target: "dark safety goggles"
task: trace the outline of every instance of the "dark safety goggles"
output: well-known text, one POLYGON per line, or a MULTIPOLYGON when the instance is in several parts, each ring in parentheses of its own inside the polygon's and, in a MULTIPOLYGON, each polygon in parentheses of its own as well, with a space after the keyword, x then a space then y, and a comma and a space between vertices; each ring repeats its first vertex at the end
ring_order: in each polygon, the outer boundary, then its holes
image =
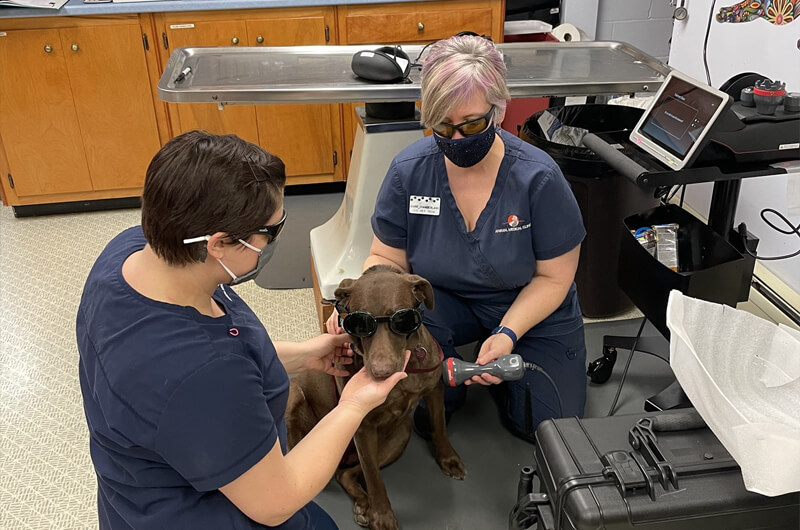
POLYGON ((477 134, 484 131, 488 127, 495 107, 493 105, 486 114, 478 118, 466 121, 456 125, 445 123, 443 122, 433 126, 432 128, 439 136, 450 139, 455 134, 456 130, 460 132, 462 136, 466 137, 477 134))
POLYGON ((405 308, 397 310, 390 316, 375 317, 371 313, 364 311, 358 311, 350 312, 337 306, 339 325, 349 335, 361 338, 371 337, 377 331, 378 323, 387 322, 391 331, 400 335, 409 335, 418 329, 422 323, 422 303, 416 308, 405 308))
POLYGON ((280 220, 276 223, 272 225, 267 225, 259 228, 255 233, 267 236, 267 244, 268 244, 275 240, 283 230, 287 216, 284 208, 283 214, 280 220))

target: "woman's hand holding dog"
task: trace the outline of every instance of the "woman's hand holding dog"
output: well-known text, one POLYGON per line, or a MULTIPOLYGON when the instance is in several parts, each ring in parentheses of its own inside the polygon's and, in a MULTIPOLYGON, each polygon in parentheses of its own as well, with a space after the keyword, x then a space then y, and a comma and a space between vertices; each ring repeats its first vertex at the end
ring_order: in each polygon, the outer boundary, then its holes
POLYGON ((326 333, 305 341, 303 345, 307 346, 305 368, 308 370, 316 370, 324 372, 334 376, 345 376, 350 375, 348 371, 344 369, 335 367, 338 365, 345 365, 353 363, 352 357, 353 353, 349 346, 349 336, 340 334, 334 335, 326 333))
POLYGON ((405 371, 411 352, 406 350, 403 370, 395 373, 381 381, 374 380, 363 367, 351 377, 343 389, 339 402, 339 406, 353 406, 366 416, 370 411, 384 402, 391 391, 397 383, 408 376, 405 371))
MULTIPOLYGON (((339 326, 338 311, 334 308, 332 313, 327 320, 325 325, 327 333, 331 335, 340 335, 344 334, 344 330, 339 326)), ((339 346, 336 353, 337 357, 353 357, 353 351, 350 342, 348 341, 339 346)))
POLYGON ((336 376, 345 376, 350 373, 345 370, 336 367, 340 365, 346 365, 352 363, 352 350, 347 346, 351 338, 347 335, 332 335, 326 333, 302 342, 278 341, 274 342, 277 354, 287 372, 292 375, 309 370, 321 371, 336 376))
POLYGON ((342 334, 343 331, 338 322, 338 312, 335 307, 326 322, 326 329, 329 334, 335 335, 342 334))

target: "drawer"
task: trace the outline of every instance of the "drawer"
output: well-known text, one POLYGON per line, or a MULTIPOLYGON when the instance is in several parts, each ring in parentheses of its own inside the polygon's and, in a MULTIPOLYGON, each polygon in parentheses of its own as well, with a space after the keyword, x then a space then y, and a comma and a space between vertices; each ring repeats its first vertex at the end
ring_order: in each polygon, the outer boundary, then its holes
POLYGON ((478 1, 462 1, 449 3, 439 2, 407 4, 384 4, 384 9, 378 9, 373 6, 343 6, 339 8, 340 36, 343 44, 362 44, 428 42, 448 37, 462 31, 472 31, 479 34, 492 35, 494 10, 491 4, 478 1))

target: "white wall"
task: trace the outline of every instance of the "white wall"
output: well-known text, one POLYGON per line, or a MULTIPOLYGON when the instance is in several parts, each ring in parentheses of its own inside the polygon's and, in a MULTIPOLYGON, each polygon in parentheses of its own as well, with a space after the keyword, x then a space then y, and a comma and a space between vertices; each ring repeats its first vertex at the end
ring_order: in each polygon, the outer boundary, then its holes
POLYGON ((626 42, 638 48, 665 63, 669 55, 670 46, 669 42, 672 31, 674 7, 670 6, 669 0, 600 0, 598 12, 597 40, 608 40, 626 42))
POLYGON ((560 19, 561 23, 568 23, 572 24, 585 32, 590 40, 598 40, 595 35, 597 23, 598 7, 600 0, 562 0, 560 11, 560 19))
MULTIPOLYGON (((707 50, 708 65, 712 85, 718 87, 734 75, 745 72, 754 72, 787 82, 787 91, 800 91, 800 51, 797 47, 800 36, 800 20, 778 27, 763 19, 734 24, 711 21, 707 50)), ((777 176, 743 180, 741 194, 735 223, 746 222, 749 230, 761 239, 758 252, 767 256, 790 253, 800 248, 800 238, 782 235, 769 228, 760 218, 759 212, 766 207, 777 209, 789 217, 793 224, 800 224, 800 173, 789 176, 777 176)), ((733 5, 736 0, 686 0, 686 6, 690 12, 686 20, 675 22, 669 59, 669 65, 700 80, 706 80, 702 50, 710 14, 713 18, 721 7, 733 5)), ((800 256, 787 260, 760 263, 796 292, 800 292, 800 256)), ((707 216, 712 184, 689 185, 686 195, 687 205, 707 216)))
MULTIPOLYGON (((715 20, 711 21, 707 50, 708 63, 712 86, 718 87, 733 76, 743 72, 756 72, 773 79, 779 79, 787 83, 787 91, 800 91, 800 51, 797 47, 800 36, 800 20, 779 27, 762 18, 750 22, 740 23, 720 23, 715 20)), ((686 0, 689 15, 684 21, 675 21, 669 58, 669 65, 700 80, 706 80, 702 56, 703 44, 713 2, 713 18, 721 8, 735 4, 736 0, 686 0)))
POLYGON ((562 0, 562 22, 570 23, 580 28, 593 40, 625 42, 666 63, 669 54, 669 41, 672 31, 672 18, 674 7, 670 6, 670 0, 562 0))

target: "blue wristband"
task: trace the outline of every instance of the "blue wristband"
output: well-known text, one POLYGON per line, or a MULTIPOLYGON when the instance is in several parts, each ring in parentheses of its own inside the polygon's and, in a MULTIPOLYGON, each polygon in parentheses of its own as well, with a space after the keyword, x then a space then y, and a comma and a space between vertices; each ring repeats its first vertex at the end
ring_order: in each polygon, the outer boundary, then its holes
POLYGON ((516 348, 517 342, 517 337, 513 330, 505 326, 500 325, 492 330, 491 334, 493 335, 498 333, 502 333, 512 339, 512 349, 516 348))

